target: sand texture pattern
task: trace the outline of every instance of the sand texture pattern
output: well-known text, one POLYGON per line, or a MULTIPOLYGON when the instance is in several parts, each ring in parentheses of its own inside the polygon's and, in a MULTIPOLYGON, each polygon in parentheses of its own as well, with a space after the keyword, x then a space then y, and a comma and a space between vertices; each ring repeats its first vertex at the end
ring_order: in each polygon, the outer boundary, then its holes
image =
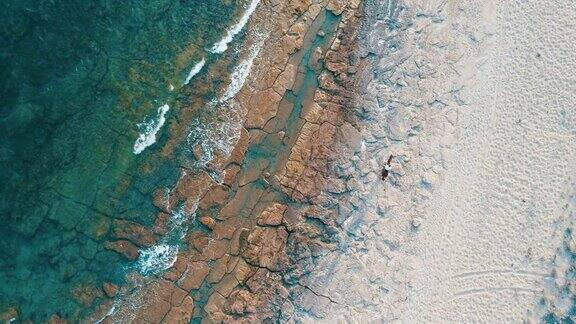
MULTIPOLYGON (((210 53, 223 57, 202 59, 186 79, 180 106, 158 111, 164 127, 157 142, 143 148, 175 163, 171 182, 159 182, 144 193, 155 216, 146 226, 129 219, 117 219, 98 228, 111 234, 103 241, 106 251, 140 268, 126 268, 126 281, 81 285, 72 290, 75 299, 96 309, 83 319, 99 323, 504 323, 575 322, 576 307, 576 240, 573 232, 576 216, 576 8, 574 1, 496 0, 251 0, 248 13, 238 17, 244 26, 212 47, 210 53)), ((16 305, 0 313, 0 320, 19 319, 16 305)), ((51 323, 67 320, 54 313, 51 323)))
MULTIPOLYGON (((315 273, 308 277, 307 284, 335 302, 324 304, 311 294, 303 303, 308 307, 298 316, 302 321, 391 322, 520 322, 529 318, 539 323, 543 315, 541 300, 554 300, 558 297, 546 287, 564 277, 564 272, 552 269, 560 261, 555 255, 574 216, 574 174, 576 167, 576 111, 574 66, 575 26, 572 19, 576 13, 576 7, 568 1, 545 4, 529 1, 378 1, 366 4, 359 54, 372 62, 363 75, 360 99, 356 115, 361 129, 362 149, 352 157, 344 175, 357 183, 349 198, 356 203, 353 213, 343 225, 350 242, 343 250, 324 256, 315 273), (380 167, 393 155, 389 177, 384 184, 379 177, 380 167)), ((545 304, 555 310, 554 301, 545 304)))

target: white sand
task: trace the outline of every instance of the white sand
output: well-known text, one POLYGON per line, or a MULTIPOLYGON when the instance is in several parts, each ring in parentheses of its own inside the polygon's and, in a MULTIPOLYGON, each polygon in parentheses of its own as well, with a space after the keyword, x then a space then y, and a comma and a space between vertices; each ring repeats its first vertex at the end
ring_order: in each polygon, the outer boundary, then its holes
POLYGON ((298 318, 305 321, 390 322, 397 320, 407 323, 472 322, 520 322, 532 316, 546 284, 551 279, 554 255, 561 244, 570 213, 576 211, 575 185, 576 161, 576 5, 573 1, 411 1, 403 1, 407 9, 394 15, 387 1, 380 1, 380 17, 369 17, 372 31, 364 41, 365 50, 374 52, 381 59, 364 93, 366 114, 374 120, 361 125, 365 145, 363 152, 354 157, 346 171, 355 180, 352 198, 357 208, 343 225, 351 242, 343 253, 329 255, 322 259, 316 274, 302 281, 317 292, 330 297, 335 303, 309 293, 300 296, 298 318), (378 179, 379 169, 390 153, 394 155, 393 172, 385 185, 378 179), (386 30, 385 17, 396 17, 402 28, 391 32, 386 30), (399 50, 389 49, 389 43, 397 43, 399 50))
POLYGON ((549 264, 557 247, 561 245, 569 193, 576 167, 576 98, 576 78, 572 72, 576 69, 576 26, 573 21, 576 16, 576 4, 572 1, 541 2, 536 0, 524 3, 509 0, 510 4, 499 3, 490 10, 497 18, 494 30, 493 45, 482 58, 483 65, 476 67, 478 81, 469 89, 470 106, 461 110, 459 125, 460 135, 447 162, 444 182, 433 195, 425 213, 426 220, 421 232, 410 245, 422 263, 416 274, 404 318, 410 320, 474 322, 519 321, 535 306, 543 288, 543 280, 551 274, 549 264))

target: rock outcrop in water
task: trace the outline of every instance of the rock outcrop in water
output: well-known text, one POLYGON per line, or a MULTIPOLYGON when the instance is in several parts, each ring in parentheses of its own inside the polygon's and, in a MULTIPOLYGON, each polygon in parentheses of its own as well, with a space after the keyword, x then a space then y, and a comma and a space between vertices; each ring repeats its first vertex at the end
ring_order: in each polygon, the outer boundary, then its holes
MULTIPOLYGON (((338 249, 340 231, 339 200, 349 189, 345 179, 340 179, 335 172, 341 156, 347 156, 358 149, 361 142, 351 117, 354 101, 355 73, 361 63, 355 53, 355 40, 362 13, 359 1, 296 1, 263 3, 252 19, 252 30, 260 30, 271 21, 270 32, 245 84, 234 100, 242 118, 244 126, 230 155, 216 155, 209 163, 209 170, 222 173, 219 182, 206 172, 194 173, 184 171, 177 185, 166 196, 160 188, 155 200, 158 207, 168 212, 181 201, 190 212, 194 211, 200 228, 189 232, 186 237, 189 248, 179 253, 174 265, 159 279, 143 280, 136 295, 127 296, 131 304, 121 304, 103 322, 128 319, 150 322, 187 322, 191 319, 251 322, 269 320, 288 320, 298 305, 292 303, 304 292, 313 290, 299 281, 302 276, 314 270, 316 259, 327 251, 338 249)), ((117 237, 142 246, 151 246, 154 238, 145 230, 125 224, 126 231, 117 230, 117 237)), ((130 257, 134 256, 129 244, 121 240, 108 245, 130 257)), ((328 296, 323 296, 327 302, 335 302, 328 296)))
MULTIPOLYGON (((75 302, 86 307, 99 306, 87 321, 108 323, 125 322, 144 323, 362 321, 406 322, 487 321, 497 316, 511 321, 529 313, 537 320, 572 321, 574 308, 573 264, 575 246, 572 234, 575 198, 564 190, 573 183, 557 185, 529 173, 534 169, 555 179, 576 159, 571 114, 555 105, 566 98, 525 98, 531 106, 519 109, 519 91, 528 91, 540 53, 526 60, 534 64, 519 82, 515 73, 527 67, 518 63, 516 48, 530 49, 531 42, 507 32, 508 17, 518 30, 525 3, 394 0, 254 0, 227 37, 205 52, 207 59, 194 74, 199 81, 183 91, 182 107, 173 106, 177 117, 165 126, 169 129, 158 154, 175 165, 179 176, 174 185, 159 181, 151 198, 157 216, 145 225, 129 219, 113 219, 96 225, 93 231, 107 252, 137 265, 128 269, 127 283, 93 281, 75 285, 70 292, 75 302), (564 235, 563 247, 550 259, 550 247, 562 240, 553 236, 561 230, 564 235), (539 99, 558 111, 549 116, 538 109, 539 99), (525 120, 510 122, 513 115, 541 117, 524 126, 525 120), (543 295, 535 313, 524 311, 527 304, 543 295), (235 35, 241 37, 243 46, 227 50, 235 35), (547 191, 536 195, 532 178, 547 191), (530 236, 549 238, 547 242, 535 242, 530 236), (539 143, 555 149, 539 151, 539 143), (503 39, 515 45, 510 53, 503 39), (207 52, 221 56, 215 63, 207 52), (547 169, 537 163, 540 159, 552 167, 547 169), (533 157, 523 162, 523 153, 533 157), (522 195, 532 196, 530 204, 522 195)), ((544 89, 571 89, 569 79, 558 84, 547 79, 542 81, 544 89)), ((18 316, 17 308, 8 308, 0 317, 8 321, 18 316)), ((157 167, 150 162, 141 168, 145 173, 157 167)), ((63 322, 57 314, 49 322, 63 322)))

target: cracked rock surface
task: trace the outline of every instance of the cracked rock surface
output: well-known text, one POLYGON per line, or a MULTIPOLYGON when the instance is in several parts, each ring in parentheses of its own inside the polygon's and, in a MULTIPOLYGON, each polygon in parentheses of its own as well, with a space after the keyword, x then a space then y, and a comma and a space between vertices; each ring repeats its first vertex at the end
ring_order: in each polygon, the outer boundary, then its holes
MULTIPOLYGON (((569 318, 569 306, 555 295, 575 290, 563 277, 573 276, 569 264, 575 249, 571 231, 576 201, 573 191, 576 161, 575 80, 571 73, 576 67, 573 51, 576 7, 564 0, 553 6, 534 2, 383 0, 368 1, 320 0, 263 1, 249 22, 244 58, 260 45, 245 84, 224 111, 232 146, 217 152, 199 173, 182 168, 176 187, 157 189, 154 202, 161 211, 152 231, 127 222, 115 224, 115 240, 106 247, 135 260, 141 248, 153 245, 165 226, 165 216, 181 206, 197 222, 183 237, 187 245, 168 270, 159 276, 130 278, 135 288, 104 286, 109 301, 94 318, 104 318, 104 322, 342 322, 511 322, 548 317, 569 318), (113 304, 113 296, 129 296, 129 302, 113 304)), ((201 161, 204 148, 196 145, 192 152, 201 161)), ((79 294, 92 299, 88 291, 79 294)))
POLYGON ((574 24, 567 22, 551 23, 564 9, 572 18, 576 9, 567 1, 544 8, 531 1, 509 3, 492 1, 378 1, 366 4, 359 51, 370 63, 361 77, 360 96, 355 115, 359 136, 359 148, 354 154, 343 157, 338 169, 340 179, 347 179, 348 197, 339 210, 347 246, 322 256, 315 270, 299 281, 313 290, 300 296, 294 321, 395 322, 519 322, 530 319, 539 322, 548 311, 547 318, 568 319, 574 295, 565 278, 570 276, 570 220, 574 215, 574 169, 576 165, 574 110, 574 77, 563 70, 576 65, 576 58, 566 55, 574 49, 574 24), (381 167, 392 154, 388 179, 380 182, 381 167), (329 296, 334 303, 326 303, 321 295, 329 296), (547 288, 554 279, 556 288, 547 288))
MULTIPOLYGON (((360 3, 355 1, 310 1, 263 2, 252 18, 248 31, 247 49, 257 45, 265 30, 266 44, 255 58, 245 85, 226 108, 235 110, 235 121, 242 124, 233 136, 234 144, 231 150, 216 153, 201 173, 183 169, 177 185, 169 190, 159 189, 154 197, 157 208, 172 215, 180 205, 183 213, 194 215, 200 224, 185 235, 188 248, 181 251, 170 269, 158 277, 133 276, 129 285, 120 289, 121 303, 104 305, 94 319, 103 318, 103 322, 186 322, 190 321, 237 322, 289 321, 297 311, 296 299, 310 292, 325 302, 336 302, 300 279, 313 270, 319 257, 339 246, 342 236, 337 214, 338 201, 348 190, 346 181, 331 175, 337 155, 357 151, 359 146, 360 134, 348 120, 354 98, 356 55, 355 41, 362 14, 360 3), (351 138, 346 135, 354 133, 358 135, 351 138)), ((117 236, 123 239, 108 244, 108 248, 135 259, 138 255, 138 246, 144 247, 154 243, 154 237, 140 227, 130 232, 131 224, 120 224, 117 236)), ((193 151, 198 160, 202 160, 204 147, 195 145, 193 151)))

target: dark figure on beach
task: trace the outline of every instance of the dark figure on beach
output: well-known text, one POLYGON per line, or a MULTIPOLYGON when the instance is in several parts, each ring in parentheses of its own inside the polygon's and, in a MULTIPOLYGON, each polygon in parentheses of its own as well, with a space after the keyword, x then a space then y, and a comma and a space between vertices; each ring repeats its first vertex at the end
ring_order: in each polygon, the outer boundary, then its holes
POLYGON ((391 168, 390 164, 393 157, 391 154, 388 160, 384 166, 382 172, 381 177, 384 182, 388 176, 389 172, 391 168))

